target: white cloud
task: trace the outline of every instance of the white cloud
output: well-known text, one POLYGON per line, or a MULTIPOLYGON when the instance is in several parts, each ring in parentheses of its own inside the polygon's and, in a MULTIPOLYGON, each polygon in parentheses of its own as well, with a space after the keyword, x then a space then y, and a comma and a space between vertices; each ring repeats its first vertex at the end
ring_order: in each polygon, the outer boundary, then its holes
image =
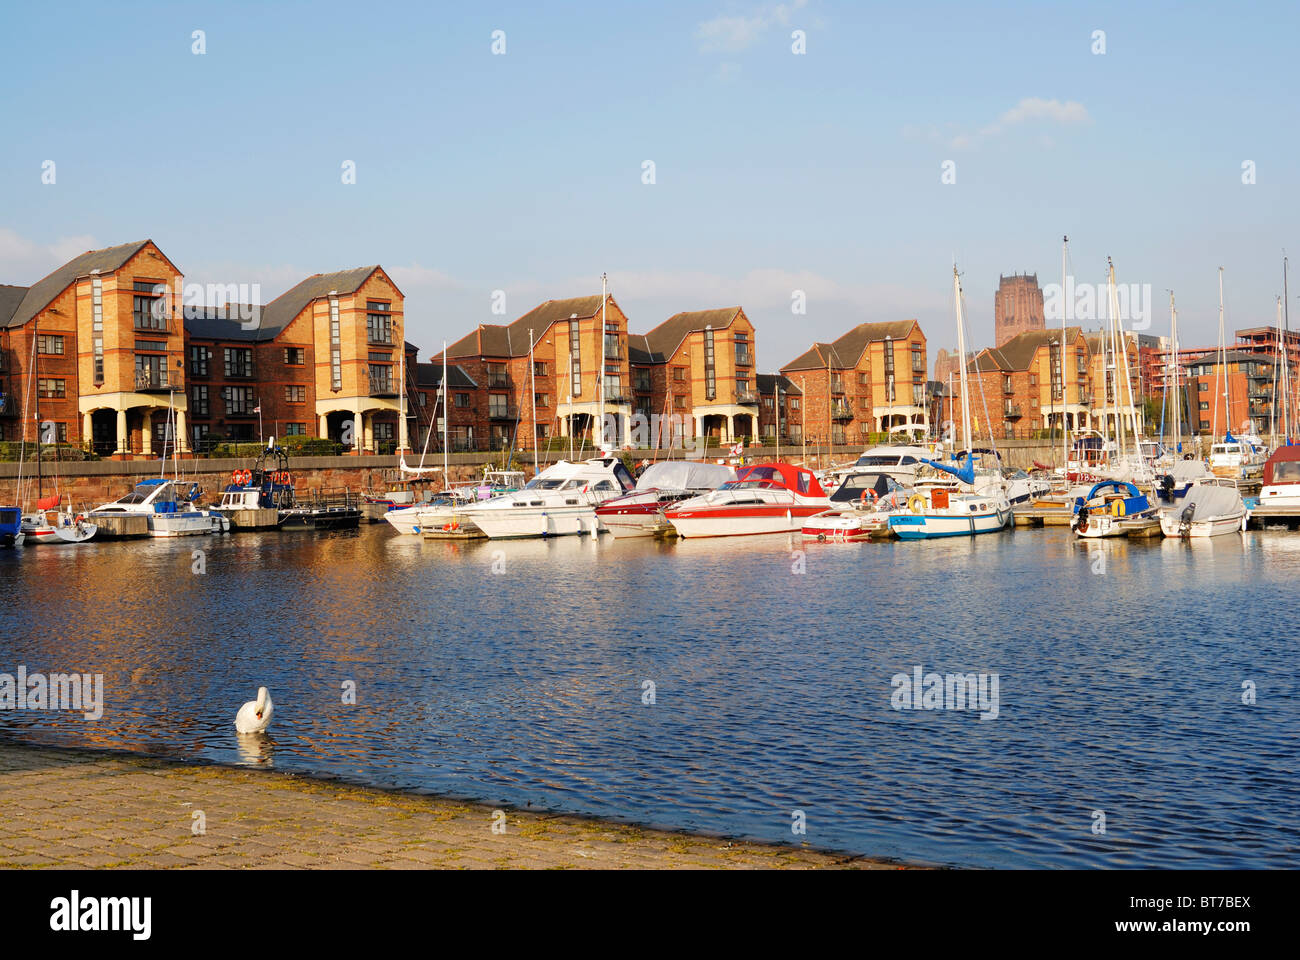
POLYGON ((53 243, 40 243, 30 240, 7 228, 0 228, 0 283, 24 286, 30 286, 64 263, 85 252, 102 246, 93 236, 85 235, 58 238, 53 243))
MULTIPOLYGON (((906 124, 902 131, 907 139, 923 139, 956 150, 968 149, 1021 127, 1040 127, 1047 126, 1062 127, 1079 126, 1091 123, 1092 119, 1085 106, 1077 101, 1064 101, 1028 96, 974 133, 961 129, 958 124, 948 123, 941 127, 933 124, 923 125, 906 124)), ((1036 139, 1044 146, 1050 148, 1055 142, 1049 135, 1042 134, 1036 139)))
POLYGON ((760 36, 773 26, 790 26, 792 13, 807 6, 807 0, 792 0, 787 3, 764 4, 747 13, 718 16, 698 24, 695 34, 701 52, 713 52, 736 53, 746 50, 756 42, 760 36))

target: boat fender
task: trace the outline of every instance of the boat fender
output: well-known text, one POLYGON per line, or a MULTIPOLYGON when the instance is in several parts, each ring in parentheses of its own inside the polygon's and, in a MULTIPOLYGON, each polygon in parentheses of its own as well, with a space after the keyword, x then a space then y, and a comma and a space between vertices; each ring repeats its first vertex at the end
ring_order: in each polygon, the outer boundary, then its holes
POLYGON ((909 510, 914 514, 918 514, 922 513, 925 507, 925 498, 920 494, 915 494, 908 498, 907 502, 909 510))
POLYGON ((1126 515, 1125 501, 1116 499, 1113 504, 1112 509, 1113 515, 1118 518, 1126 515))

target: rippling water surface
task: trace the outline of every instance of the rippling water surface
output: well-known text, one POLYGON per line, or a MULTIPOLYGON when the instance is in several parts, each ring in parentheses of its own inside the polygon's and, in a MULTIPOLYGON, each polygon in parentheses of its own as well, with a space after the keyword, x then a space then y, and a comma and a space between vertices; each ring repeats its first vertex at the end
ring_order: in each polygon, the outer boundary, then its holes
POLYGON ((0 670, 103 672, 107 707, 98 723, 70 713, 0 711, 0 735, 29 742, 103 747, 335 775, 361 782, 789 843, 793 810, 805 812, 808 843, 855 853, 970 866, 1300 866, 1296 583, 1300 573, 1300 535, 1265 531, 1200 543, 1105 541, 1091 554, 1060 528, 915 544, 806 545, 791 537, 664 543, 583 539, 455 544, 398 537, 380 525, 342 534, 261 534, 0 551, 0 670), (999 674, 1000 716, 992 721, 970 712, 891 710, 891 677, 919 665, 928 671, 999 674), (260 684, 269 686, 277 709, 269 739, 240 743, 232 717, 260 684), (1258 703, 1242 705, 1243 681, 1254 682, 1258 703), (193 574, 195 548, 206 552, 206 574, 193 574), (343 683, 356 682, 356 705, 343 703, 343 683), (1106 833, 1093 834, 1094 811, 1105 813, 1106 833), (654 705, 643 704, 644 680, 654 682, 654 705))

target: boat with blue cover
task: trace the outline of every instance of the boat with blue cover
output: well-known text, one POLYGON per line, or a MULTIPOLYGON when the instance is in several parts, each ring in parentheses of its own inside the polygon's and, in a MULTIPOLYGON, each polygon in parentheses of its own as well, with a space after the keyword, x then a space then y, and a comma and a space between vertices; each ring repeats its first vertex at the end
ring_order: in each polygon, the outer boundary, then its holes
POLYGON ((1095 484, 1086 495, 1077 498, 1073 506, 1072 528, 1078 537, 1097 538, 1124 536, 1159 525, 1158 507, 1152 504, 1147 496, 1134 483, 1118 480, 1105 480, 1095 484))

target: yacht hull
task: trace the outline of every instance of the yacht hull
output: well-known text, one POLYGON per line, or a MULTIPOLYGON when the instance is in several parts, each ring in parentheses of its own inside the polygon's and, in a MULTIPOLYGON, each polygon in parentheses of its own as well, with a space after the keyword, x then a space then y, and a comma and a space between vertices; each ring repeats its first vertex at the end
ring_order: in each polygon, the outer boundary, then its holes
POLYGON ((826 505, 792 505, 785 504, 766 507, 741 506, 728 508, 723 506, 666 514, 667 518, 680 536, 686 538, 740 536, 800 532, 806 519, 825 511, 826 505))
POLYGON ((985 512, 964 515, 959 513, 909 513, 892 516, 889 520, 889 528, 899 539, 908 540, 932 539, 959 536, 972 536, 997 532, 1005 528, 1012 518, 1012 511, 1009 504, 1006 508, 985 512))
POLYGON ((589 505, 581 508, 522 508, 467 511, 462 518, 474 523, 488 538, 495 539, 527 538, 572 535, 597 534, 602 526, 596 515, 594 507, 589 505))

